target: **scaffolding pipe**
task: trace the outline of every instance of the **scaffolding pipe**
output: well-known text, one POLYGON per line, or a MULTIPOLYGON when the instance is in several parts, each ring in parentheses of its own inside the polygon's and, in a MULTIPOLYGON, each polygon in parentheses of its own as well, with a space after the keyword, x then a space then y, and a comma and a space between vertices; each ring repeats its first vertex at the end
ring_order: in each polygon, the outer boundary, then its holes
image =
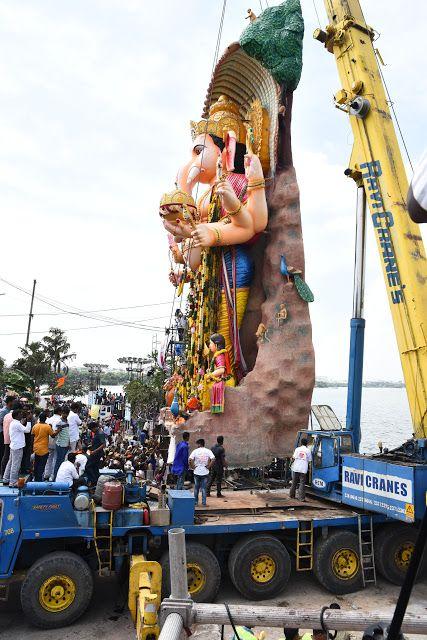
POLYGON ((165 620, 162 629, 160 633, 159 640, 180 640, 183 630, 183 620, 181 616, 177 613, 170 613, 165 620))
POLYGON ((189 599, 187 574, 186 548, 185 543, 185 530, 182 528, 174 528, 169 530, 168 536, 170 571, 171 591, 171 598, 175 600, 185 600, 189 599))
MULTIPOLYGON (((314 629, 321 629, 320 610, 300 610, 275 606, 239 605, 228 605, 235 625, 247 625, 245 626, 314 629)), ((369 627, 382 621, 390 623, 394 611, 387 611, 371 613, 360 611, 349 611, 334 609, 327 609, 324 613, 324 622, 326 627, 331 630, 362 631, 369 627)), ((230 624, 228 614, 224 605, 218 604, 193 603, 192 612, 192 624, 230 624)), ((407 612, 402 625, 403 633, 420 634, 427 634, 427 615, 420 615, 407 612)))

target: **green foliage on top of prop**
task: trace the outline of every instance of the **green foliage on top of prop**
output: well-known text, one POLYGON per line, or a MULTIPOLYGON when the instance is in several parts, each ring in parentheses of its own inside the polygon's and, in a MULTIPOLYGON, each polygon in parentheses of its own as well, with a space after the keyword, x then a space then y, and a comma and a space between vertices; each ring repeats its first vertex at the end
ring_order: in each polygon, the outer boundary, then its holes
POLYGON ((300 79, 302 70, 302 46, 304 31, 304 23, 301 9, 300 0, 286 0, 278 6, 267 8, 255 21, 250 23, 241 36, 240 45, 247 54, 260 62, 272 75, 277 82, 285 87, 286 91, 295 91, 300 79))

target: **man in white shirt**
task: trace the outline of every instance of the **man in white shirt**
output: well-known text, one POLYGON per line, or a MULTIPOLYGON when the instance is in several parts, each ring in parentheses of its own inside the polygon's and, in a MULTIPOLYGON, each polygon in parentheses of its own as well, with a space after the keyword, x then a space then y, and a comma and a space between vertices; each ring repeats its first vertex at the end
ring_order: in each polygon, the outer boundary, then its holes
POLYGON ((9 484, 10 487, 17 487, 18 478, 24 450, 25 446, 25 433, 30 433, 32 428, 31 417, 24 415, 23 411, 19 409, 15 409, 12 413, 12 420, 9 427, 10 443, 10 456, 5 471, 3 481, 4 484, 9 484), (25 416, 26 424, 24 427, 23 420, 25 416))
POLYGON ((86 454, 85 453, 85 449, 82 450, 84 451, 80 451, 76 453, 76 456, 75 463, 78 468, 79 476, 81 478, 84 473, 88 459, 86 454))
MULTIPOLYGON (((55 439, 49 435, 48 453, 48 457, 45 468, 44 477, 47 480, 53 480, 53 471, 55 466, 56 458, 56 452, 55 439)), ((54 431, 57 431, 57 426, 61 419, 61 407, 57 404, 54 408, 53 414, 51 417, 47 418, 46 423, 50 425, 54 431)))
POLYGON ((292 471, 292 483, 289 495, 291 498, 295 498, 296 489, 298 488, 297 494, 300 501, 305 501, 305 485, 308 468, 309 463, 312 461, 312 455, 310 450, 308 447, 308 442, 307 438, 302 438, 300 446, 296 448, 292 456, 293 462, 291 469, 292 471))
POLYGON ((82 422, 78 415, 79 407, 78 403, 72 403, 70 409, 68 416, 70 447, 72 452, 76 451, 76 446, 80 436, 79 428, 82 424, 82 422))
POLYGON ((202 496, 202 505, 206 507, 207 483, 209 475, 209 470, 215 459, 213 452, 205 447, 205 440, 201 438, 196 441, 198 447, 190 454, 189 459, 190 468, 194 470, 194 495, 196 504, 198 504, 199 491, 201 490, 202 496))
POLYGON ((74 452, 70 452, 67 456, 67 459, 62 462, 58 470, 55 481, 67 484, 71 488, 77 485, 79 478, 79 474, 75 464, 76 459, 76 455, 74 452))

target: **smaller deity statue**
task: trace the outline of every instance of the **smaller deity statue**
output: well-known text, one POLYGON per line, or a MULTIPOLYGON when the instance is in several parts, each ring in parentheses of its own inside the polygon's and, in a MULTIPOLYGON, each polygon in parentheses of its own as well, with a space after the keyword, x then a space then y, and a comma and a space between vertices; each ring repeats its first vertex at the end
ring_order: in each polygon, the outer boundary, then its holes
POLYGON ((277 327, 281 327, 286 320, 288 315, 286 307, 284 303, 281 303, 279 309, 279 310, 276 315, 277 327))
POLYGON ((209 350, 212 355, 209 370, 204 376, 201 388, 202 405, 204 410, 210 408, 211 413, 216 414, 224 413, 225 386, 234 386, 235 382, 232 373, 228 352, 226 348, 225 339, 222 334, 214 334, 210 336, 209 350))
POLYGON ((265 325, 265 324, 261 322, 258 326, 257 330, 255 333, 255 335, 261 343, 268 342, 266 341, 271 342, 270 338, 268 336, 268 329, 265 325))

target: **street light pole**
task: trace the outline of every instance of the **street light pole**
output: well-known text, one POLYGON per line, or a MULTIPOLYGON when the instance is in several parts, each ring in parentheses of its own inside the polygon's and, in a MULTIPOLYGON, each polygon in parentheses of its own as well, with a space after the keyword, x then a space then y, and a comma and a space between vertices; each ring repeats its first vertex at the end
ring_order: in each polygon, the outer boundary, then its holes
POLYGON ((104 369, 108 369, 108 365, 104 364, 96 363, 84 363, 84 367, 88 369, 90 377, 90 391, 95 391, 100 386, 101 380, 101 375, 104 369))

